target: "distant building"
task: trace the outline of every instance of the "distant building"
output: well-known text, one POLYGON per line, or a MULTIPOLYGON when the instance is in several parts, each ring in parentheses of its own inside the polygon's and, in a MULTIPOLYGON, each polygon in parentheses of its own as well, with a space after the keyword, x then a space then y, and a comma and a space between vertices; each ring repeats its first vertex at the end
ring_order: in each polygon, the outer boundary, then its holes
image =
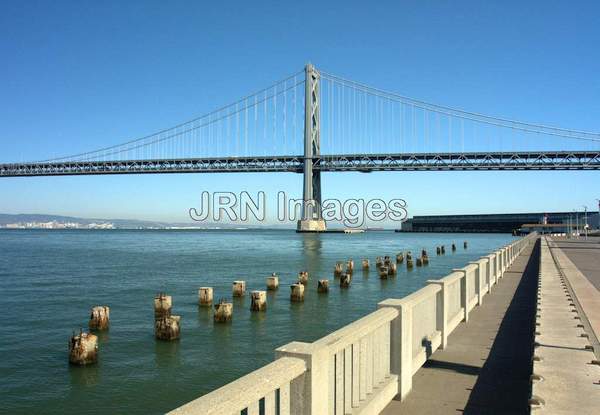
MULTIPOLYGON (((519 233, 524 225, 542 224, 551 225, 562 225, 553 232, 567 232, 569 225, 575 230, 578 224, 581 231, 585 223, 585 212, 557 212, 493 214, 458 215, 445 215, 415 216, 402 224, 402 228, 397 231, 408 232, 471 232, 502 233, 519 233)), ((590 228, 597 228, 599 219, 599 212, 587 212, 587 222, 590 228)), ((554 228, 550 225, 547 229, 554 228)))

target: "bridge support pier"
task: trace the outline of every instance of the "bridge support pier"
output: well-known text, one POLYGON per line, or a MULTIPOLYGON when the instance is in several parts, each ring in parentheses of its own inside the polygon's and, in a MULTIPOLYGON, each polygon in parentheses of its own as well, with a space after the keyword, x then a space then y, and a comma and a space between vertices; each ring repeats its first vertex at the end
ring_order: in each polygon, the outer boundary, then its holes
POLYGON ((304 145, 304 173, 303 200, 302 219, 297 222, 297 232, 321 232, 326 231, 326 223, 322 217, 321 206, 321 182, 320 171, 314 169, 314 157, 319 156, 320 152, 320 91, 319 72, 315 69, 313 65, 309 64, 305 66, 305 112, 304 145))

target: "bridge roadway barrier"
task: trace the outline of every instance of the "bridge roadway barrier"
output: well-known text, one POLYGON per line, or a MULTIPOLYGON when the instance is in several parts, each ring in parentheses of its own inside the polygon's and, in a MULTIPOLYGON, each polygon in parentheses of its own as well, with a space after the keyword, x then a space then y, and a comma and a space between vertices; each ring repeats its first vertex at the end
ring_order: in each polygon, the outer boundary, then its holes
POLYGON ((262 413, 266 415, 309 414, 379 414, 393 398, 404 399, 411 390, 413 376, 436 350, 446 346, 449 334, 463 321, 467 321, 470 315, 503 276, 504 271, 527 246, 538 238, 533 234, 516 241, 438 280, 428 281, 426 286, 401 299, 388 299, 379 303, 376 311, 312 343, 292 342, 275 350, 275 361, 246 375, 235 381, 173 410, 170 414, 240 414, 243 410, 249 415, 262 413))
POLYGON ((551 250, 547 239, 542 237, 541 244, 540 273, 539 275, 533 372, 531 379, 532 386, 531 409, 533 413, 550 414, 600 414, 600 368, 589 338, 582 323, 582 313, 577 308, 571 294, 569 281, 572 277, 562 271, 565 258, 558 258, 551 250))

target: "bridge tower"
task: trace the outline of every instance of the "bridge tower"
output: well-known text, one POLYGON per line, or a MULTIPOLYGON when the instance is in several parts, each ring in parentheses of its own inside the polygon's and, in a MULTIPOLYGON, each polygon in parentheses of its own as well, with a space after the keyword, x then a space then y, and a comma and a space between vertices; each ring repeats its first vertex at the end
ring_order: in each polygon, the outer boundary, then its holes
POLYGON ((302 219, 297 222, 297 232, 320 232, 326 230, 326 224, 322 217, 321 204, 321 180, 320 171, 314 169, 315 157, 320 156, 320 74, 312 64, 307 64, 305 68, 305 115, 304 138, 303 204, 302 219))

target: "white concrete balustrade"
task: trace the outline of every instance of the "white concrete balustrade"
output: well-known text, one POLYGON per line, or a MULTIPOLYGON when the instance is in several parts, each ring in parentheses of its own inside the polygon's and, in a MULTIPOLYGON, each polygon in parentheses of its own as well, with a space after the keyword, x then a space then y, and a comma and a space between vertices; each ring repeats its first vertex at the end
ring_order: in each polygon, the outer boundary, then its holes
POLYGON ((412 389, 412 377, 435 351, 446 346, 451 332, 462 322, 468 322, 468 315, 492 289, 525 246, 534 239, 532 234, 453 272, 442 279, 429 281, 425 287, 401 299, 388 299, 379 303, 376 311, 312 343, 292 342, 276 349, 274 362, 172 411, 173 414, 239 414, 246 409, 248 415, 263 413, 267 415, 308 414, 314 415, 365 414, 377 414, 396 396, 403 399, 412 389))

